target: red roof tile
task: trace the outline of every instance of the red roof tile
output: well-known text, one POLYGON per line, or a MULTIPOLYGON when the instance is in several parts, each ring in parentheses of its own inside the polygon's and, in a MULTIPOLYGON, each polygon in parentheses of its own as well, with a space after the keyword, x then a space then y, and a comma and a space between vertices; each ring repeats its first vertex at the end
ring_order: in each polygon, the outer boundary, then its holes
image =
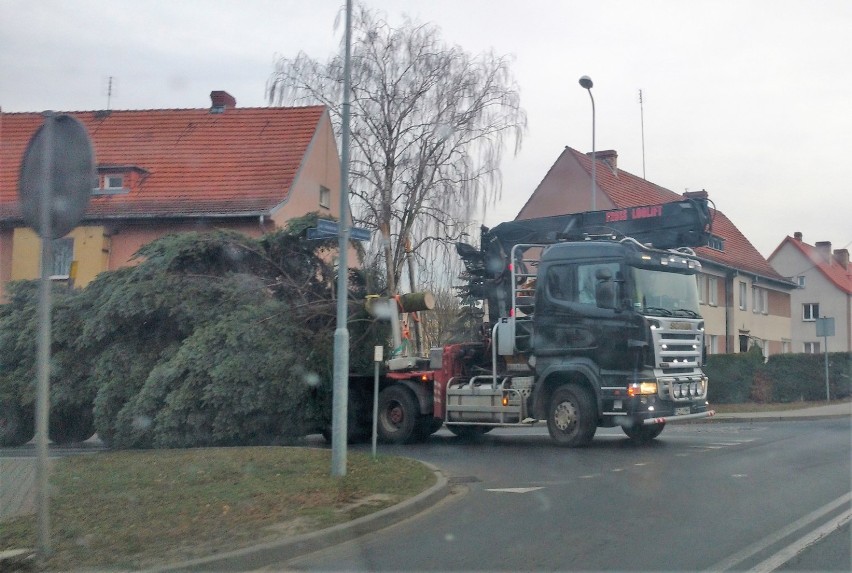
MULTIPOLYGON (((141 186, 130 193, 92 196, 85 219, 222 215, 233 216, 266 213, 286 199, 325 109, 321 106, 306 107, 232 108, 220 113, 212 113, 207 109, 188 109, 88 112, 68 112, 83 123, 91 136, 98 165, 136 166, 148 172, 141 186)), ((18 197, 18 175, 21 159, 31 136, 43 121, 41 113, 0 113, 0 221, 20 220, 18 197)))
POLYGON ((848 294, 852 294, 852 267, 844 268, 829 254, 829 261, 819 252, 817 248, 788 235, 769 257, 774 257, 785 244, 789 244, 793 246, 803 254, 825 277, 842 291, 848 294))
MULTIPOLYGON (((711 210, 714 216, 713 227, 713 234, 724 239, 724 251, 719 251, 706 247, 697 247, 696 252, 702 259, 735 269, 773 279, 785 281, 729 219, 721 211, 711 210)), ((598 188, 606 194, 617 208, 622 208, 683 200, 682 195, 667 189, 620 169, 613 170, 598 157, 595 175, 598 188)), ((587 172, 591 174, 592 162, 590 156, 569 147, 567 149, 587 172)))

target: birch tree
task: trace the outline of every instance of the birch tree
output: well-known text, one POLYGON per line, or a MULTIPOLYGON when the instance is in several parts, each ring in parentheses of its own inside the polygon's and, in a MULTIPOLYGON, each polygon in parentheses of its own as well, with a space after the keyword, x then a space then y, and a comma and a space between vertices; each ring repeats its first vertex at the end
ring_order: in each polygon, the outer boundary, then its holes
MULTIPOLYGON (((382 14, 357 5, 353 15, 351 74, 351 106, 350 199, 355 223, 378 231, 379 239, 373 250, 386 269, 389 293, 395 293, 406 261, 406 243, 414 254, 429 242, 455 242, 467 228, 476 209, 492 204, 500 197, 500 159, 506 146, 518 151, 526 125, 526 114, 521 107, 519 89, 510 70, 511 58, 490 52, 474 55, 443 42, 438 26, 418 23, 406 18, 401 26, 391 25, 382 14)), ((302 52, 293 58, 280 58, 266 86, 270 105, 325 104, 328 108, 339 136, 341 120, 344 61, 338 54, 323 63, 302 52)))

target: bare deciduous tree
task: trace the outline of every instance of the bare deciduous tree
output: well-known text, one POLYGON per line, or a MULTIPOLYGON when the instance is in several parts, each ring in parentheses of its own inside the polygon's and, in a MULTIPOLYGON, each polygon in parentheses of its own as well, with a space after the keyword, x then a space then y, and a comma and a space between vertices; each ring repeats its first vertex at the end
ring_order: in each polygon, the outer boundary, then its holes
MULTIPOLYGON (((406 241, 413 253, 430 241, 454 242, 466 230, 476 205, 486 205, 500 197, 499 165, 504 145, 512 142, 517 152, 526 126, 526 114, 520 106, 519 91, 510 70, 510 58, 490 53, 473 56, 457 46, 446 46, 435 25, 415 23, 407 18, 401 27, 391 26, 381 15, 359 5, 353 16, 351 75, 352 81, 350 194, 355 222, 379 231, 381 239, 377 255, 383 260, 387 274, 389 292, 396 292, 406 258, 406 241)), ((322 103, 328 107, 339 134, 342 110, 343 58, 337 55, 322 63, 301 52, 294 58, 281 58, 267 84, 270 104, 322 103)))

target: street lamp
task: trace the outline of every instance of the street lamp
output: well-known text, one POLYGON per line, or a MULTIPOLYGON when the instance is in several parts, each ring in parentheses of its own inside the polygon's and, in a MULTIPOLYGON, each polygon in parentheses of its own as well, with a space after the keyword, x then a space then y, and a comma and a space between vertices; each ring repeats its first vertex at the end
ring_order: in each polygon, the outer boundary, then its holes
POLYGON ((596 167, 595 144, 595 105, 593 96, 591 90, 593 83, 592 79, 588 76, 582 76, 579 80, 579 84, 588 91, 592 105, 592 178, 591 187, 591 209, 592 211, 596 210, 596 167))

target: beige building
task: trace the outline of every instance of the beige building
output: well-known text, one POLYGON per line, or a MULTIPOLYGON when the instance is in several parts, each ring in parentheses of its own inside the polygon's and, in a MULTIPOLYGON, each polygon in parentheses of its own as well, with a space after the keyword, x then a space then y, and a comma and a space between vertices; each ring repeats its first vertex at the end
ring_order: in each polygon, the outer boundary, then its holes
MULTIPOLYGON (((339 212, 340 163, 328 110, 324 106, 292 107, 237 108, 235 99, 225 91, 212 91, 210 108, 119 111, 69 112, 84 125, 93 143, 98 175, 85 216, 79 226, 54 243, 54 279, 63 280, 74 274, 75 286, 84 286, 100 272, 132 264, 132 257, 139 247, 161 236, 176 232, 229 228, 255 237, 281 227, 290 219, 313 212, 337 220, 339 212)), ((28 142, 44 120, 41 113, 0 113, 0 301, 9 280, 37 278, 40 274, 39 238, 23 221, 18 196, 19 167, 28 142)))
POLYGON ((791 328, 793 352, 817 353, 824 352, 827 341, 829 352, 852 352, 852 270, 849 259, 849 251, 845 248, 832 250, 831 242, 823 241, 810 245, 804 242, 802 233, 796 232, 793 237, 787 236, 769 257, 769 261, 778 272, 787 277, 797 285, 791 296, 792 313, 791 328), (816 336, 816 318, 834 318, 835 335, 827 338, 816 336))
MULTIPOLYGON (((776 271, 727 217, 715 208, 711 244, 695 249, 703 265, 703 272, 697 278, 706 326, 708 353, 742 353, 756 344, 767 355, 793 351, 791 343, 791 309, 790 294, 796 285, 776 271)), ((590 210, 592 206, 591 174, 592 161, 590 156, 567 146, 516 217, 524 219, 590 210)), ((706 196, 706 192, 678 194, 617 168, 617 152, 609 150, 596 152, 596 182, 594 202, 597 210, 602 210, 672 202, 691 196, 706 196)))

